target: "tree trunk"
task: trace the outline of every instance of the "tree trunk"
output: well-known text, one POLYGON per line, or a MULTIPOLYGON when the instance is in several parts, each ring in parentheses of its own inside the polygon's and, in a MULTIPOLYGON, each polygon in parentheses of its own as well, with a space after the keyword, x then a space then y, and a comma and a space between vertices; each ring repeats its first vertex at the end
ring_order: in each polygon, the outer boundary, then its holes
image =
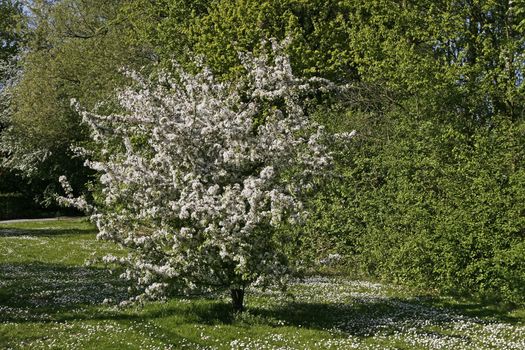
POLYGON ((242 312, 244 309, 243 300, 244 302, 244 289, 231 289, 232 304, 234 312, 242 312))

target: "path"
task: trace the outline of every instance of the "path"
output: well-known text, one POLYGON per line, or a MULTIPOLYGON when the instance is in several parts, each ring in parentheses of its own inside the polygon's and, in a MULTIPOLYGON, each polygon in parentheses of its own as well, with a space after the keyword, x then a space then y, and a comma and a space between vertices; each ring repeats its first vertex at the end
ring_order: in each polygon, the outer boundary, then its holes
POLYGON ((22 219, 4 220, 0 220, 0 224, 19 223, 28 222, 47 221, 54 221, 67 220, 81 218, 83 217, 54 217, 53 218, 49 218, 29 219, 22 219))

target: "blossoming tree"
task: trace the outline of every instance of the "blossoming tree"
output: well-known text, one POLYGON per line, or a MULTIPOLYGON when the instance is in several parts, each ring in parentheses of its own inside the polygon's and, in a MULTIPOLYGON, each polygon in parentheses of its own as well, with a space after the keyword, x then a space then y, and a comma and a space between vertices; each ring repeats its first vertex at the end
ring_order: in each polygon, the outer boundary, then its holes
MULTIPOLYGON (((101 159, 87 161, 88 165, 99 172, 104 203, 91 212, 99 230, 99 238, 113 240, 131 249, 126 258, 106 257, 106 261, 120 263, 127 267, 123 277, 134 281, 140 292, 134 299, 157 298, 173 292, 191 293, 219 288, 230 289, 234 310, 243 310, 244 289, 251 284, 285 283, 288 270, 286 258, 279 248, 274 229, 284 221, 296 219, 302 213, 301 194, 310 184, 314 176, 330 163, 330 157, 323 143, 325 132, 321 126, 310 120, 303 107, 304 97, 319 85, 319 80, 300 80, 293 75, 288 58, 283 54, 279 44, 273 43, 274 51, 259 56, 245 55, 243 59, 246 75, 242 82, 232 83, 218 82, 207 69, 196 75, 189 74, 180 69, 173 76, 165 74, 153 81, 134 75, 136 86, 120 92, 119 101, 125 113, 108 115, 82 111, 84 120, 90 125, 93 139, 101 146, 101 159)), ((70 197, 65 200, 86 207, 85 200, 70 197)))

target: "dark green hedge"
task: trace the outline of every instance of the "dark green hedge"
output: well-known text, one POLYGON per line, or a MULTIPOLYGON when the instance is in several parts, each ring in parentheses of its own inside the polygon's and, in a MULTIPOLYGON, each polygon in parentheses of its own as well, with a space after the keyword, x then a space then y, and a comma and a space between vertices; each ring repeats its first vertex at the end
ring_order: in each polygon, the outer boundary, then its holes
POLYGON ((328 184, 309 205, 313 211, 308 224, 296 229, 294 234, 302 249, 301 257, 315 261, 335 252, 343 254, 348 268, 356 273, 398 283, 409 284, 455 294, 471 295, 518 304, 525 304, 525 122, 494 118, 492 123, 467 134, 460 132, 459 127, 451 122, 414 121, 398 119, 385 125, 389 130, 389 139, 374 139, 373 135, 363 135, 355 140, 352 150, 355 154, 344 157, 339 165, 345 177, 328 184))
POLYGON ((37 218, 61 216, 75 216, 79 214, 76 210, 60 208, 56 206, 42 207, 30 198, 20 193, 0 193, 0 220, 20 219, 29 218, 37 218))

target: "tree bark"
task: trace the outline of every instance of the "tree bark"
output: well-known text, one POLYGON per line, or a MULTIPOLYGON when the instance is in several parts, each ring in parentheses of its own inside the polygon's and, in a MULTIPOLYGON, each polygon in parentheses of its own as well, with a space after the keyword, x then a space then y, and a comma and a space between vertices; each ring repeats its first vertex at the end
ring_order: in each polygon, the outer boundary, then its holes
POLYGON ((244 289, 231 289, 232 304, 234 312, 243 312, 244 310, 244 303, 243 305, 244 299, 244 289))

